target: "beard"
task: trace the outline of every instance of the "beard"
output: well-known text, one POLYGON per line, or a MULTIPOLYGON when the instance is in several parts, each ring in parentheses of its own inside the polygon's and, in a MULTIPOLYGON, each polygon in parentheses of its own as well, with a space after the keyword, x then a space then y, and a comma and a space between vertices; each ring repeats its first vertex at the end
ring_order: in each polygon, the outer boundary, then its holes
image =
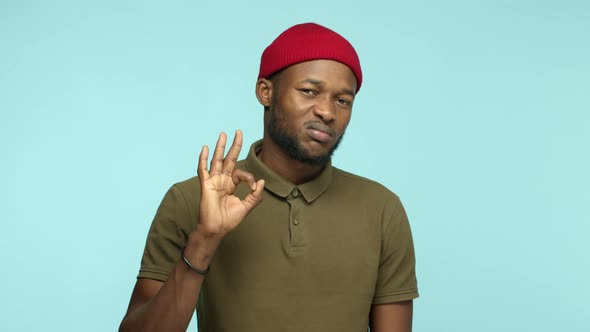
POLYGON ((269 114, 268 133, 271 140, 285 151, 293 159, 309 165, 324 165, 330 161, 335 151, 343 139, 344 133, 340 136, 336 142, 327 153, 316 157, 312 157, 307 149, 301 145, 296 136, 290 135, 282 125, 281 119, 280 119, 275 116, 275 110, 268 110, 269 114))

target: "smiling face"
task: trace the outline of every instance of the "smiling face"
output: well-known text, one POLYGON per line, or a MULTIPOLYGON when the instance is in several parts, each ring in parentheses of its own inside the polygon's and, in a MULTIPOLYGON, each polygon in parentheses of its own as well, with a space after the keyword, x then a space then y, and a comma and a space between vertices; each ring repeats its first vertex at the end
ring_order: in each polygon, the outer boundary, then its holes
POLYGON ((269 109, 265 112, 265 133, 275 145, 287 154, 292 159, 312 165, 323 165, 330 159, 342 138, 351 116, 353 102, 356 89, 356 78, 350 69, 344 64, 329 60, 314 60, 290 66, 274 76, 271 80, 260 79, 257 86, 257 96, 261 103, 269 109))

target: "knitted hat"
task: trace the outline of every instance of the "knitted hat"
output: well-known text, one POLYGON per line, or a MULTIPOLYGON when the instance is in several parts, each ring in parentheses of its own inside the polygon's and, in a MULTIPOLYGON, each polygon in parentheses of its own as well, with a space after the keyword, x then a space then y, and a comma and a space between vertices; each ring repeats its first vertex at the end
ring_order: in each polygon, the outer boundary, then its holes
POLYGON ((362 81, 362 72, 358 56, 352 45, 343 37, 334 31, 320 25, 313 23, 305 23, 293 26, 282 33, 264 50, 261 59, 260 70, 258 78, 267 78, 273 74, 289 66, 306 61, 322 59, 337 61, 344 64, 349 67, 355 76, 357 81, 357 86, 356 93, 360 89, 362 81))

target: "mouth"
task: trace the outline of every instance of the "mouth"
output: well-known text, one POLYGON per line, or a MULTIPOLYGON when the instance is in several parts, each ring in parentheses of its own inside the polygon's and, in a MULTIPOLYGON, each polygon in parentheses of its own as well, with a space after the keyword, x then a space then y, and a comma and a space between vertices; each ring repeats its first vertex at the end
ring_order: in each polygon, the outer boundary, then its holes
POLYGON ((305 127, 306 132, 312 139, 321 143, 327 143, 333 141, 335 134, 334 130, 328 126, 317 122, 312 122, 305 127))

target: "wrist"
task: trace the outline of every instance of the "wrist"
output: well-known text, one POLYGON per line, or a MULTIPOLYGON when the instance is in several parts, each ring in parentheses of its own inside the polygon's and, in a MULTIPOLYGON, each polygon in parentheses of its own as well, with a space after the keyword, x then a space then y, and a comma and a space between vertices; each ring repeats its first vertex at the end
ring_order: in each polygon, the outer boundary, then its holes
POLYGON ((204 234, 198 229, 190 233, 187 243, 183 250, 184 258, 194 267, 203 271, 207 270, 217 248, 221 241, 221 237, 204 234))
POLYGON ((191 263, 186 257, 185 253, 185 249, 184 247, 181 251, 181 258, 184 262, 186 266, 187 267, 192 271, 202 276, 206 276, 210 270, 210 265, 208 266, 206 270, 204 270, 197 268, 191 264, 191 263))

